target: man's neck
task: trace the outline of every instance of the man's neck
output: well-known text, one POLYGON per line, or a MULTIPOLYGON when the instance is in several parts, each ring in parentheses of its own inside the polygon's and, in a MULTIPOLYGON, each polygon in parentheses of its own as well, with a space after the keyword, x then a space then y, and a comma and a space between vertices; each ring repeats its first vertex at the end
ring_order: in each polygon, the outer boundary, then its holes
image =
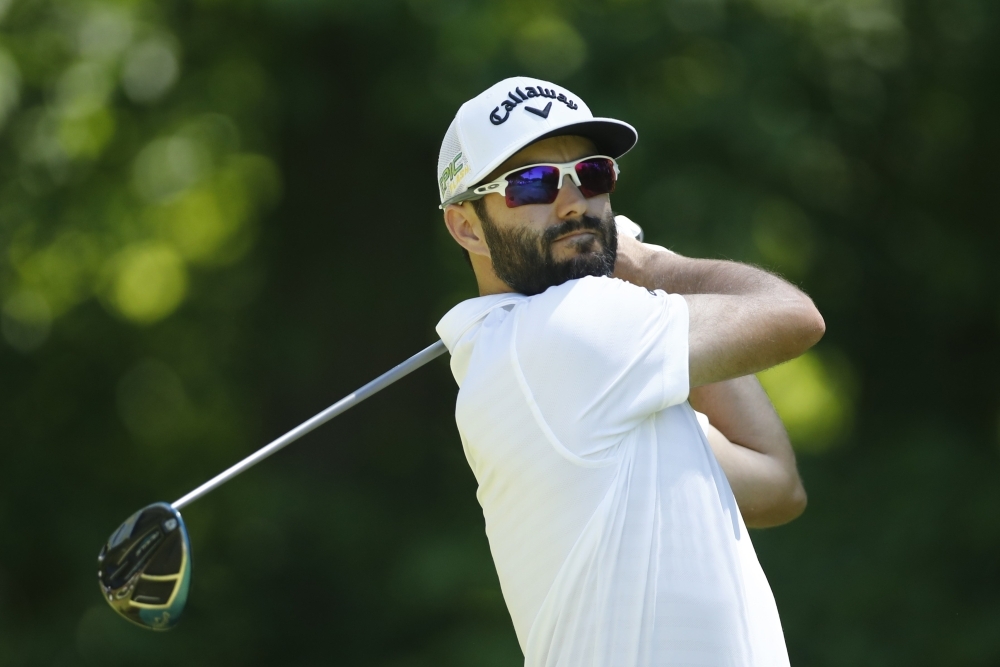
POLYGON ((513 293, 517 292, 498 277, 493 269, 492 263, 489 257, 472 256, 472 260, 473 268, 478 284, 480 296, 486 296, 494 294, 513 293))

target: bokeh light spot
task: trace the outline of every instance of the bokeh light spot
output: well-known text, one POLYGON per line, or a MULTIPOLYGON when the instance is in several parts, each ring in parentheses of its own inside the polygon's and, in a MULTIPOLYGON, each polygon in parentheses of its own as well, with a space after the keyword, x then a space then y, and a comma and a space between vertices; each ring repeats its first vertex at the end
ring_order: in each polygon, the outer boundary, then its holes
POLYGON ((9 297, 4 301, 0 323, 0 330, 5 341, 12 347, 21 352, 30 352, 40 347, 49 335, 52 319, 52 313, 48 303, 42 295, 37 292, 29 290, 22 290, 9 297))
POLYGON ((0 48, 0 129, 5 123, 8 116, 17 106, 20 100, 20 77, 19 70, 15 62, 4 50, 0 48))
POLYGON ((817 453, 825 451, 844 437, 852 425, 853 405, 851 373, 846 361, 833 355, 822 357, 815 351, 810 351, 796 359, 758 374, 758 377, 786 426, 793 445, 799 451, 817 453))
POLYGON ((98 58, 106 58, 115 56, 128 46, 132 38, 133 32, 133 26, 130 17, 122 10, 105 6, 98 6, 82 23, 78 32, 78 44, 80 53, 86 56, 98 58))
POLYGON ((96 158, 106 146, 114 135, 115 127, 114 118, 108 108, 101 108, 87 115, 66 117, 59 123, 58 137, 63 150, 67 156, 77 158, 96 158))
POLYGON ((174 246, 188 262, 224 264, 235 260, 247 249, 245 233, 248 224, 261 210, 274 204, 280 196, 281 184, 277 169, 271 161, 259 156, 242 154, 230 157, 222 168, 203 184, 187 190, 167 202, 150 207, 145 214, 146 221, 174 246))
POLYGON ((168 205, 163 211, 170 236, 185 259, 192 261, 202 261, 210 259, 223 243, 229 238, 241 221, 239 218, 225 216, 214 192, 207 187, 192 190, 176 201, 168 205))
POLYGON ((153 202, 165 200, 194 185, 207 175, 211 167, 211 157, 206 149, 197 142, 187 137, 175 136, 152 141, 136 158, 133 173, 133 183, 137 192, 143 199, 153 202))
POLYGON ((43 248, 33 251, 29 248, 20 248, 15 263, 23 284, 43 295, 54 316, 58 316, 90 295, 95 274, 100 263, 100 249, 92 237, 79 231, 67 231, 43 248))
POLYGON ((73 116, 88 115, 104 107, 114 87, 114 80, 107 66, 96 62, 83 61, 72 66, 60 76, 55 89, 55 99, 57 107, 62 114, 73 116))
POLYGON ((187 289, 187 273, 183 260, 171 246, 162 243, 128 245, 117 258, 115 276, 112 291, 112 302, 120 313, 134 322, 146 324, 160 320, 173 312, 184 299, 187 289))
POLYGON ((146 104, 159 100, 172 88, 178 77, 180 69, 178 57, 173 42, 161 36, 147 40, 129 49, 122 73, 122 85, 128 97, 136 102, 146 104))

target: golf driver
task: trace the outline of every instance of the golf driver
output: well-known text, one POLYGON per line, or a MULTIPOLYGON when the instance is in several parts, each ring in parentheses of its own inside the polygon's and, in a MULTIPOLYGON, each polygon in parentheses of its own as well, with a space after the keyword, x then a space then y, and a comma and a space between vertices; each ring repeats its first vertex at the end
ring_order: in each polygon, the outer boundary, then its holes
POLYGON ((188 535, 179 510, 223 484, 316 428, 446 352, 445 343, 438 341, 283 435, 172 503, 155 503, 140 510, 124 521, 110 537, 98 556, 98 576, 101 593, 113 609, 129 621, 153 630, 167 630, 176 624, 186 603, 191 575, 191 549, 188 535))

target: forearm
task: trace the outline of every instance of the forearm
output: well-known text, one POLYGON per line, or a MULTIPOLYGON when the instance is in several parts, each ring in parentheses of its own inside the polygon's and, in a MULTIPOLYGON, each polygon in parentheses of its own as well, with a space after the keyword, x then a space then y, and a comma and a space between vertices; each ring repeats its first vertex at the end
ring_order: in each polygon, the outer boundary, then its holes
POLYGON ((658 249, 654 246, 642 243, 630 238, 619 238, 620 245, 614 275, 629 282, 650 289, 685 295, 710 294, 737 296, 767 295, 772 298, 782 298, 798 299, 803 296, 800 290, 782 279, 759 268, 731 261, 691 258, 658 249))
POLYGON ((682 294, 688 303, 690 333, 689 344, 691 386, 700 386, 752 374, 796 357, 818 342, 825 330, 823 319, 810 298, 793 285, 758 268, 733 262, 687 258, 643 244, 630 238, 621 238, 614 276, 644 287, 682 294))
POLYGON ((783 524, 799 516, 806 507, 806 495, 797 471, 794 453, 783 425, 766 394, 755 377, 748 376, 691 389, 690 397, 691 406, 707 415, 717 434, 709 433, 709 442, 730 483, 747 525, 753 527, 765 527, 783 524))

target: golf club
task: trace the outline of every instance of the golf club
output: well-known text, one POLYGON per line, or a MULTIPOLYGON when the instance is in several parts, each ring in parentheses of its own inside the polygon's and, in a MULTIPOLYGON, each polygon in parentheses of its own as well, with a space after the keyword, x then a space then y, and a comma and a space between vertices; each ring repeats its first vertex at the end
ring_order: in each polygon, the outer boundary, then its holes
POLYGON ((187 599, 191 575, 191 551, 189 538, 179 510, 223 484, 306 434, 446 352, 445 343, 438 341, 342 399, 170 504, 160 502, 147 506, 126 519, 110 537, 98 556, 98 577, 102 595, 116 612, 137 625, 156 630, 165 630, 174 626, 179 619, 187 599))

